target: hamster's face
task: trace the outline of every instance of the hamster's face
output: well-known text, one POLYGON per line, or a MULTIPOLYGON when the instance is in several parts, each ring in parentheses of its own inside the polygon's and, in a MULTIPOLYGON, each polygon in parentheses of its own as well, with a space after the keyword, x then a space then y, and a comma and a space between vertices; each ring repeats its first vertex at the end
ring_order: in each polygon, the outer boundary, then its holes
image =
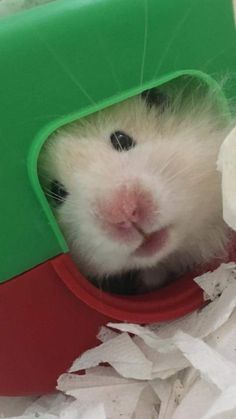
POLYGON ((87 275, 102 277, 135 269, 152 267, 181 249, 189 253, 190 249, 207 258, 209 242, 218 240, 217 232, 222 227, 220 181, 215 164, 218 152, 224 133, 215 126, 207 112, 192 111, 188 108, 179 114, 174 107, 169 105, 163 96, 155 99, 143 95, 131 99, 64 127, 55 132, 46 143, 40 158, 40 169, 44 185, 54 201, 56 216, 73 255, 81 270, 87 275))

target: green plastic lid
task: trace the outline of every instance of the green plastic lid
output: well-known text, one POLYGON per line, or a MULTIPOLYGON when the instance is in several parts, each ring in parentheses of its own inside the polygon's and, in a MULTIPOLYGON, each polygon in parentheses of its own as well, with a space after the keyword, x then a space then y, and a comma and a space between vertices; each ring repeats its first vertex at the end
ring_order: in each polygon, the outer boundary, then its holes
POLYGON ((139 93, 144 90, 185 74, 202 78, 213 84, 224 78, 224 92, 227 99, 236 95, 236 44, 232 0, 59 0, 0 20, 0 165, 1 187, 0 220, 0 281, 5 281, 61 253, 69 251, 39 184, 37 172, 37 158, 43 143, 50 134, 61 125, 139 93))

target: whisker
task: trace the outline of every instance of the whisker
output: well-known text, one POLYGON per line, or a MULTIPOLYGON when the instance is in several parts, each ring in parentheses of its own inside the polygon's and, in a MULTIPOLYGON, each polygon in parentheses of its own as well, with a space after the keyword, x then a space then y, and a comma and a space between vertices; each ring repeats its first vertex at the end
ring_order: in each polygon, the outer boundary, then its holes
POLYGON ((47 192, 45 193, 46 197, 51 198, 59 202, 65 202, 65 199, 64 199, 59 196, 54 194, 49 194, 51 193, 47 192))
MULTIPOLYGON (((153 78, 155 78, 158 74, 162 66, 171 47, 175 39, 183 26, 183 25, 189 16, 190 13, 192 9, 192 5, 185 11, 187 12, 183 15, 182 19, 180 19, 171 37, 170 38, 166 48, 159 62, 159 64, 155 71, 154 70, 153 78)), ((199 0, 195 0, 197 1, 199 0)))
POLYGON ((98 42, 100 46, 103 50, 104 52, 104 56, 107 62, 109 67, 110 73, 112 76, 116 86, 118 90, 119 91, 123 90, 121 88, 120 82, 114 69, 114 67, 112 61, 111 62, 109 51, 105 42, 105 40, 98 37, 98 42))
POLYGON ((158 172, 161 174, 167 169, 168 169, 170 165, 176 156, 176 152, 174 151, 169 157, 166 161, 161 168, 158 168, 158 172))
POLYGON ((146 54, 147 45, 148 33, 148 4, 147 0, 144 0, 144 33, 143 50, 141 63, 140 80, 140 87, 142 87, 143 83, 144 70, 146 54))
POLYGON ((87 90, 83 87, 79 81, 66 65, 66 63, 61 60, 59 56, 49 43, 42 37, 40 33, 37 32, 37 35, 44 44, 47 49, 52 55, 54 57, 58 64, 64 71, 71 80, 75 85, 87 98, 90 102, 92 105, 97 106, 97 104, 94 100, 90 95, 87 90))
POLYGON ((57 201, 64 202, 65 200, 66 199, 57 194, 51 191, 52 190, 46 187, 43 187, 43 190, 46 196, 52 198, 52 199, 56 199, 57 201))
POLYGON ((173 175, 166 179, 168 183, 172 182, 173 180, 181 174, 189 173, 189 171, 191 168, 191 166, 187 166, 189 167, 184 167, 183 169, 178 171, 174 174, 173 175))
MULTIPOLYGON (((192 175, 191 170, 192 166, 188 166, 180 170, 170 177, 166 179, 169 184, 171 182, 177 177, 181 174, 189 173, 187 174, 190 176, 192 175)), ((206 170, 208 171, 203 171, 205 172, 201 175, 195 176, 197 175, 191 176, 195 179, 193 180, 201 180, 205 178, 205 176, 212 173, 212 170, 206 170)))
POLYGON ((120 142, 116 133, 115 131, 114 133, 115 137, 121 151, 123 150, 120 142))

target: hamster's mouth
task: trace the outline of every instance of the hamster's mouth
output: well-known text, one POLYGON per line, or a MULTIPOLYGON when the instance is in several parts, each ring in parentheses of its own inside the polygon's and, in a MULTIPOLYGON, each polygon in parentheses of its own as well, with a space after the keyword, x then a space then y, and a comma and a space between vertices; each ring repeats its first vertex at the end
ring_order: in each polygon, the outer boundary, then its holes
POLYGON ((150 257, 152 256, 163 248, 168 238, 168 228, 164 227, 166 228, 161 229, 150 234, 145 234, 144 237, 143 241, 139 247, 135 250, 133 254, 134 256, 143 257, 150 257))

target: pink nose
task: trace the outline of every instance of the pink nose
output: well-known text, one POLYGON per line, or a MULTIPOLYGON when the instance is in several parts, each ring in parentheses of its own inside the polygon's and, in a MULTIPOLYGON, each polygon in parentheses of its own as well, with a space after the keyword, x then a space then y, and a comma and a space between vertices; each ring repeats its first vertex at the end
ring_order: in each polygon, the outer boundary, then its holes
POLYGON ((109 224, 114 226, 120 230, 128 230, 133 229, 134 225, 137 225, 141 227, 149 221, 153 214, 153 200, 151 194, 149 192, 137 185, 132 186, 124 186, 117 190, 111 198, 109 199, 102 205, 103 217, 109 224))

